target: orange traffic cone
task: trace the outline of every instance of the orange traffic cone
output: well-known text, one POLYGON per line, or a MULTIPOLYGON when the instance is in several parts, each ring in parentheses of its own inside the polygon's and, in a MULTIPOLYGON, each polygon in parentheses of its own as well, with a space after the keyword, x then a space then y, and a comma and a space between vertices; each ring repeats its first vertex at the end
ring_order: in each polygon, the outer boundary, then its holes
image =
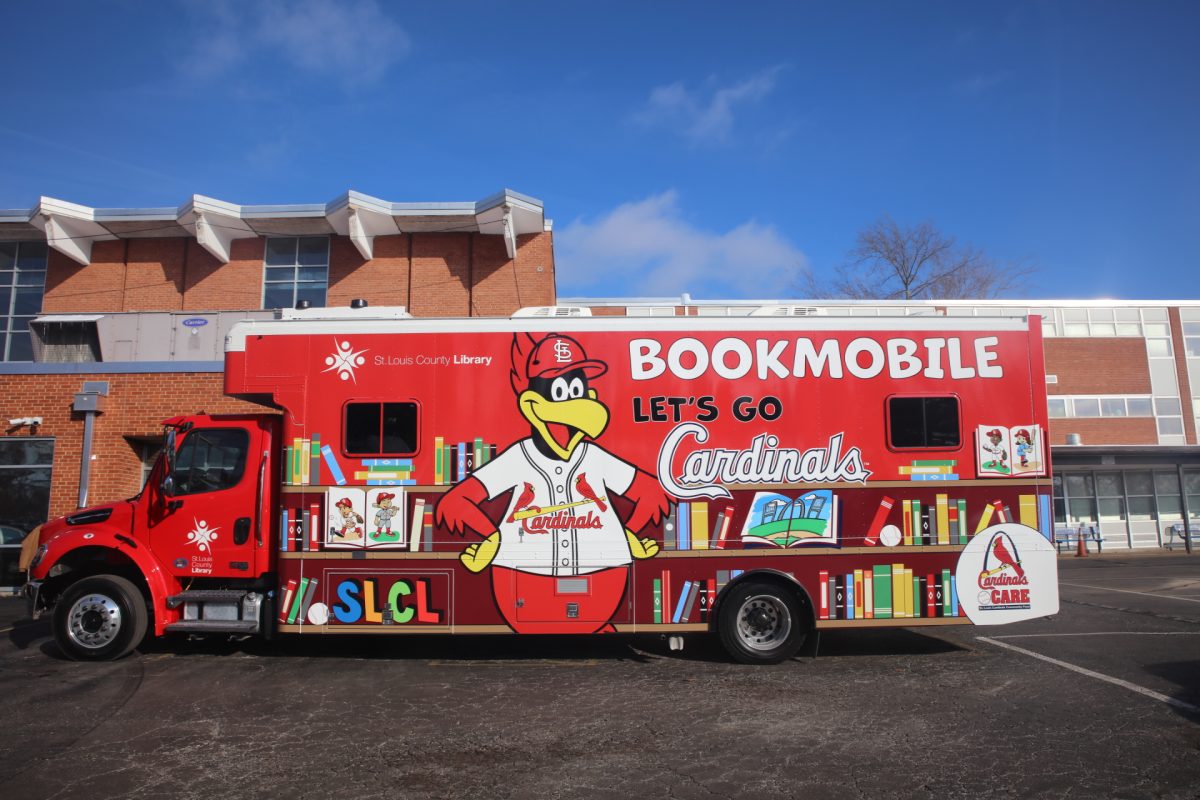
POLYGON ((1081 526, 1078 532, 1078 538, 1077 551, 1075 557, 1086 557, 1088 556, 1084 532, 1081 526))

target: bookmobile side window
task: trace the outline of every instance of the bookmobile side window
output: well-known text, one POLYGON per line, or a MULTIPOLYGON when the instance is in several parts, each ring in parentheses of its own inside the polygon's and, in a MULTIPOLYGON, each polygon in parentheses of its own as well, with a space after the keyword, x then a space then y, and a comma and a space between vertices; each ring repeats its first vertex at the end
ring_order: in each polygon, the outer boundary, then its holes
POLYGON ((418 439, 418 407, 416 402, 351 402, 344 405, 343 446, 344 453, 349 456, 403 456, 416 454, 418 439))
POLYGON ((959 402, 956 396, 894 396, 887 399, 887 425, 890 447, 894 449, 943 449, 958 448, 961 444, 959 402))

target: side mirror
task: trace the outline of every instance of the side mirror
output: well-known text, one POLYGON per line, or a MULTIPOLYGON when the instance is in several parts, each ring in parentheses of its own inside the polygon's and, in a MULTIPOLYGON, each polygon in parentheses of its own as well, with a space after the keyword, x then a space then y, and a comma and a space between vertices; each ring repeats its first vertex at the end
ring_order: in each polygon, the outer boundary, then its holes
POLYGON ((173 476, 175 460, 176 442, 176 428, 168 427, 165 432, 165 439, 163 453, 165 472, 161 483, 162 495, 169 497, 174 495, 174 485, 173 476))

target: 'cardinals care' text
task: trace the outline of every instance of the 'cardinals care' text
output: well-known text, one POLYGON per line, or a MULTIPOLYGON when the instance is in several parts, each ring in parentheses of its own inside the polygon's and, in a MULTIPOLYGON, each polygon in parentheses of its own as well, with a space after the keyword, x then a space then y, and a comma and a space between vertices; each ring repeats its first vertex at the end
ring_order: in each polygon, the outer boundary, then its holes
POLYGON ((852 339, 844 345, 837 339, 815 340, 803 337, 784 340, 723 338, 711 346, 695 338, 685 337, 672 342, 663 355, 663 344, 652 338, 631 339, 629 347, 632 378, 636 380, 653 380, 668 371, 678 379, 693 380, 711 373, 726 379, 735 380, 752 377, 756 379, 822 377, 841 379, 847 375, 861 379, 873 378, 885 373, 892 379, 912 378, 918 375, 933 379, 1000 379, 1004 374, 995 349, 999 341, 996 336, 981 336, 965 342, 958 337, 890 338, 883 342, 865 336, 852 339))

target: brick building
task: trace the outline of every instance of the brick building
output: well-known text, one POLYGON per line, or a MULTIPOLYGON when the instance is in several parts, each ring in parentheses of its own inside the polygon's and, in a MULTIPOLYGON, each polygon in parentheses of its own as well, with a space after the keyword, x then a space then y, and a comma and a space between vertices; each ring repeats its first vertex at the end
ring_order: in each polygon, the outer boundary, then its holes
POLYGON ((642 316, 744 316, 767 304, 797 312, 838 316, 944 315, 948 316, 1041 315, 1043 322, 1054 480, 1056 525, 1095 525, 1102 534, 1105 548, 1180 547, 1179 535, 1169 529, 1176 525, 1200 525, 1200 449, 1196 433, 1200 419, 1200 302, 1194 301, 940 301, 828 301, 780 300, 694 301, 686 295, 680 298, 560 298, 560 304, 589 307, 593 315, 642 316))
MULTIPOLYGON (((179 208, 95 209, 45 197, 29 210, 0 210, 0 426, 0 529, 9 543, 41 521, 91 503, 135 495, 157 450, 164 417, 200 410, 218 414, 264 409, 222 395, 223 333, 238 319, 273 315, 278 308, 344 306, 361 299, 373 306, 403 307, 413 316, 508 316, 521 307, 555 303, 555 270, 551 229, 539 201, 507 190, 478 202, 394 203, 351 192, 322 205, 240 206, 197 195, 179 208)), ((0 549, 0 586, 14 586, 12 551, 0 549)))

